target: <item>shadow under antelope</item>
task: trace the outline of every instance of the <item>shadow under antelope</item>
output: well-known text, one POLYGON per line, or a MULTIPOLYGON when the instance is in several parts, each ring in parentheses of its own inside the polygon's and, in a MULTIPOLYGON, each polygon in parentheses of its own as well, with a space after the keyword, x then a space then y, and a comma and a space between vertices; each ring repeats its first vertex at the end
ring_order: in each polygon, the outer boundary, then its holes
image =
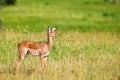
POLYGON ((47 62, 47 57, 49 54, 52 47, 53 41, 52 43, 52 38, 57 36, 57 33, 55 32, 55 28, 51 29, 52 28, 48 28, 48 34, 47 32, 48 37, 48 41, 43 43, 35 42, 28 41, 24 41, 18 44, 19 57, 16 61, 16 68, 15 69, 17 73, 19 70, 20 63, 28 54, 28 53, 32 55, 39 56, 40 56, 41 60, 41 68, 42 66, 41 70, 43 71, 45 67, 46 65, 47 67, 46 60, 47 62))

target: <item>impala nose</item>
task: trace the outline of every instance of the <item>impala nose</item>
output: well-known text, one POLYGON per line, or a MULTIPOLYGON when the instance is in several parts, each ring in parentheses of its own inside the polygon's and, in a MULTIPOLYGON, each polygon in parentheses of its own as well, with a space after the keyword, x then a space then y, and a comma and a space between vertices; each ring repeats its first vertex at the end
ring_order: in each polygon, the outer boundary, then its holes
POLYGON ((61 36, 58 35, 56 36, 55 37, 55 38, 59 38, 61 36))

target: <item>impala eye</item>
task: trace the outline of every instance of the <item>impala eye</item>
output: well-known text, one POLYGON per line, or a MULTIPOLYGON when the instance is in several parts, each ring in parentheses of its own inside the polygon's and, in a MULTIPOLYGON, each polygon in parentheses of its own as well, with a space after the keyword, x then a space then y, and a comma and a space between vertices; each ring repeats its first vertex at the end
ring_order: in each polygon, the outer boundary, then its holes
POLYGON ((52 30, 51 33, 53 33, 52 30))

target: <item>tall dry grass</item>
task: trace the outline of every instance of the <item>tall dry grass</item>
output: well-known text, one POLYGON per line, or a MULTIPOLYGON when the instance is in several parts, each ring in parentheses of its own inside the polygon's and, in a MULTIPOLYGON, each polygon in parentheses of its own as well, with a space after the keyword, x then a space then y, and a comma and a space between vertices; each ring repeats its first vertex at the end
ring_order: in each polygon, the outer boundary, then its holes
POLYGON ((96 33, 98 34, 86 33, 71 32, 67 33, 58 33, 61 34, 59 38, 53 39, 53 43, 54 43, 52 50, 49 57, 48 58, 48 65, 46 69, 42 74, 40 71, 41 65, 39 57, 34 57, 30 55, 21 63, 20 67, 20 71, 19 75, 15 75, 14 73, 15 61, 18 57, 18 53, 17 46, 18 43, 24 40, 29 40, 37 42, 44 42, 47 40, 46 35, 46 33, 23 33, 19 32, 16 34, 15 32, 9 31, 4 33, 3 33, 0 38, 1 43, 0 44, 0 56, 1 54, 0 63, 0 80, 116 80, 120 79, 120 50, 120 39, 118 36, 107 33, 96 33))

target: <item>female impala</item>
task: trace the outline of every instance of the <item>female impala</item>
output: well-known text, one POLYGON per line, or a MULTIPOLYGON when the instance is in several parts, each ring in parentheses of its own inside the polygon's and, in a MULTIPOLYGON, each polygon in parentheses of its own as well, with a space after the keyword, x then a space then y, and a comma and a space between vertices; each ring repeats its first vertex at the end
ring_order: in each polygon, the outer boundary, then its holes
POLYGON ((52 28, 48 28, 48 42, 42 43, 33 42, 29 41, 24 41, 18 44, 19 55, 20 53, 19 57, 16 61, 16 72, 20 71, 19 70, 19 67, 20 63, 28 54, 29 53, 33 55, 36 55, 37 57, 37 55, 41 57, 41 62, 42 70, 43 72, 44 68, 46 65, 47 56, 49 55, 52 45, 52 38, 57 36, 56 31, 55 33, 55 28, 51 29, 52 28))

